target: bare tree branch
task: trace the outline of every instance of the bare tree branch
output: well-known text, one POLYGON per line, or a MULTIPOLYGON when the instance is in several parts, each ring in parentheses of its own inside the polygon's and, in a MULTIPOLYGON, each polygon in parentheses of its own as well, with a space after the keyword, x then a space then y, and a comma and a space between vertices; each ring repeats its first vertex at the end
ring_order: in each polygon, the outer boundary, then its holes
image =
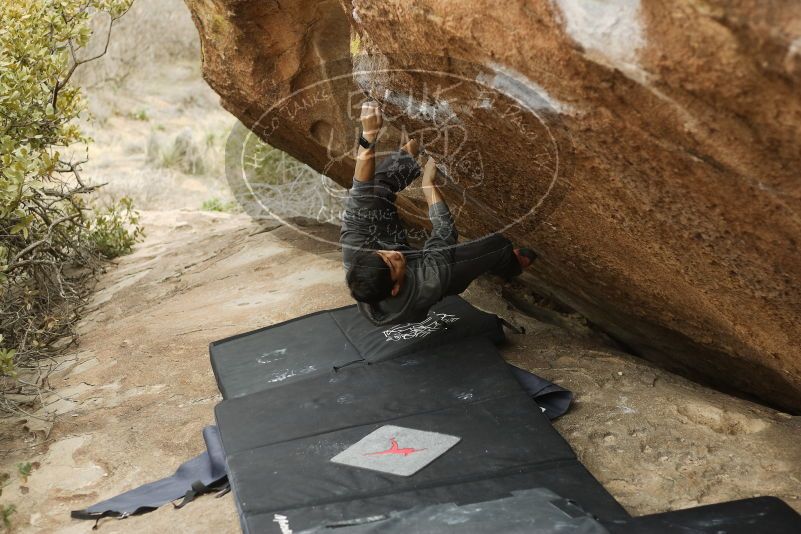
POLYGON ((49 243, 51 234, 54 227, 66 221, 74 219, 80 215, 78 214, 72 214, 70 215, 66 215, 54 221, 48 226, 47 236, 27 246, 14 256, 14 258, 7 267, 6 272, 11 272, 22 265, 16 262, 17 260, 44 244, 49 243))
POLYGON ((51 103, 54 110, 57 105, 57 101, 60 90, 64 88, 71 78, 78 66, 94 61, 104 56, 108 51, 112 30, 114 23, 127 13, 133 4, 131 2, 122 13, 116 16, 109 15, 110 18, 106 35, 105 45, 102 52, 90 58, 78 59, 76 53, 75 47, 72 39, 68 40, 68 44, 70 51, 72 60, 72 64, 63 79, 56 82, 54 89, 51 103))

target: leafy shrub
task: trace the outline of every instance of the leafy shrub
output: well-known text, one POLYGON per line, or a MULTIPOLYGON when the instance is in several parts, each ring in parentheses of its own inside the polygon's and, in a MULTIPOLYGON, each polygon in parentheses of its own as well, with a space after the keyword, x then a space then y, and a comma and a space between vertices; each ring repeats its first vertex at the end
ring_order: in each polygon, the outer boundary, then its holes
POLYGON ((147 160, 162 168, 176 169, 186 174, 201 175, 205 173, 207 169, 204 152, 194 140, 191 130, 186 129, 177 135, 171 143, 165 143, 163 138, 152 133, 148 141, 147 152, 147 160))
POLYGON ((21 462, 17 464, 17 468, 21 478, 26 482, 33 468, 33 464, 29 462, 21 462))
POLYGON ((0 505, 0 516, 2 519, 3 526, 6 528, 11 528, 11 517, 16 511, 16 505, 0 505))
POLYGON ((230 188, 235 198, 244 211, 256 218, 287 217, 302 217, 313 218, 321 222, 338 222, 346 194, 344 189, 330 179, 282 151, 262 141, 238 121, 229 135, 225 151, 226 173, 230 188))
POLYGON ((142 109, 135 111, 131 111, 128 115, 128 117, 134 120, 143 121, 149 121, 150 119, 149 115, 146 109, 142 109))
POLYGON ((14 358, 16 351, 15 349, 6 349, 2 348, 3 336, 0 334, 0 376, 15 376, 14 358))
POLYGON ((205 211, 224 212, 233 212, 237 211, 237 204, 234 202, 224 202, 218 198, 214 197, 203 202, 201 206, 201 210, 205 211))
POLYGON ((110 259, 130 253, 133 247, 143 236, 143 231, 139 224, 139 214, 133 209, 133 201, 128 197, 123 197, 119 202, 103 208, 95 209, 94 218, 91 222, 89 235, 90 247, 106 258, 110 259))
POLYGON ((108 20, 100 39, 108 46, 112 26, 128 9, 132 0, 3 0, 0 4, 0 337, 0 373, 6 377, 0 383, 4 391, 14 387, 17 393, 34 393, 45 377, 37 374, 38 383, 14 381, 15 369, 39 368, 35 361, 53 352, 65 336, 73 336, 78 308, 85 298, 89 279, 100 265, 100 260, 128 252, 142 233, 129 199, 98 211, 93 210, 92 194, 99 187, 86 183, 80 173, 82 162, 64 154, 70 145, 87 141, 75 122, 85 108, 80 89, 68 83, 79 66, 104 54, 84 54, 92 34, 89 23, 94 15, 108 20))

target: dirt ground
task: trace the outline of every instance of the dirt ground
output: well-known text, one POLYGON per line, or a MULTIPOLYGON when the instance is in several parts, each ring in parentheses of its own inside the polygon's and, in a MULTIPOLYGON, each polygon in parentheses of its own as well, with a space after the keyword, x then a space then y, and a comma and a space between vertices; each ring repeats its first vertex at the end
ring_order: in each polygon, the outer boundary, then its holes
MULTIPOLYGON (((132 255, 123 258, 102 277, 89 313, 81 325, 81 345, 65 357, 62 370, 50 377, 57 391, 47 399, 48 408, 61 414, 42 445, 43 433, 14 441, 7 437, 24 435, 21 421, 3 429, 2 471, 11 475, 2 493, 3 502, 17 507, 11 518, 13 532, 91 532, 93 522, 70 519, 69 512, 172 473, 179 464, 204 449, 200 430, 213 422, 213 407, 220 399, 208 359, 207 345, 210 341, 319 310, 348 304, 338 251, 324 240, 337 237, 335 226, 307 226, 308 237, 288 227, 261 227, 242 215, 173 210, 144 213, 148 237, 132 255), (32 472, 24 480, 15 465, 33 462, 32 472)), ((777 495, 801 511, 801 449, 796 445, 801 432, 801 419, 704 388, 617 351, 576 317, 527 304, 527 309, 553 325, 515 310, 501 297, 501 287, 491 280, 479 280, 465 295, 470 301, 525 328, 526 334, 512 334, 503 354, 510 361, 572 389, 578 397, 573 409, 555 424, 593 474, 635 515, 759 495, 777 495)), ((106 532, 236 532, 240 531, 231 494, 218 499, 206 495, 179 511, 169 506, 139 517, 101 520, 100 529, 106 532)))

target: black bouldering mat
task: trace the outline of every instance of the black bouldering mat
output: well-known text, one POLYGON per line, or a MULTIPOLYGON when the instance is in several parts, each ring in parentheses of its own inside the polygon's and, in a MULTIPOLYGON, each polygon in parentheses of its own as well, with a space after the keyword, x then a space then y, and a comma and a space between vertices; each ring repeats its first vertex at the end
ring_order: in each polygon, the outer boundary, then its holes
MULTIPOLYGON (((329 533, 334 529, 344 529, 349 534, 397 534, 420 533, 432 534, 465 533, 542 534, 610 534, 604 526, 581 509, 548 489, 536 488, 512 492, 511 496, 498 499, 460 505, 453 503, 438 504, 375 516, 371 516, 317 527, 304 532, 311 534, 329 533)), ((274 518, 273 523, 277 519, 289 522, 287 518, 274 518)))
POLYGON ((344 335, 329 311, 323 311, 211 343, 210 347, 211 363, 220 391, 224 398, 235 398, 306 378, 312 374, 330 371, 334 366, 343 365, 361 359, 359 353, 344 335))
MULTIPOLYGON (((420 507, 438 504, 455 504, 461 506, 505 498, 517 491, 544 487, 563 495, 581 495, 583 499, 582 507, 602 511, 608 518, 612 513, 619 518, 626 514, 606 492, 592 491, 598 483, 577 460, 572 460, 543 464, 539 470, 453 484, 419 488, 403 492, 382 494, 355 500, 335 502, 281 512, 271 512, 249 515, 242 528, 248 533, 267 533, 280 532, 276 519, 283 516, 295 533, 318 527, 331 528, 333 532, 345 534, 349 532, 347 525, 365 518, 388 517, 395 513, 412 509, 409 503, 420 503, 420 507)), ((494 529, 487 531, 466 531, 471 532, 500 532, 494 529)))
POLYGON ((245 529, 253 532, 280 531, 272 515, 282 515, 299 528, 411 508, 420 504, 469 503, 508 496, 511 491, 545 486, 580 503, 589 512, 605 518, 624 518, 629 516, 577 461, 572 450, 523 391, 493 345, 487 339, 475 338, 418 351, 377 363, 361 363, 223 402, 215 409, 233 486, 245 529), (388 422, 401 427, 458 436, 462 441, 421 471, 409 478, 331 463, 331 458, 388 422))
MULTIPOLYGON (((486 338, 497 344, 505 340, 502 322, 496 315, 480 311, 456 295, 445 299, 435 306, 425 321, 385 327, 375 327, 353 306, 323 311, 211 343, 210 350, 212 365, 223 398, 235 398, 353 365, 385 361, 427 347, 431 348, 468 338, 486 338)), ((521 385, 551 420, 567 412, 572 400, 572 393, 542 378, 517 368, 512 369, 521 385)))
POLYGON ((572 392, 534 374, 510 364, 509 367, 513 375, 523 389, 537 404, 545 415, 550 419, 555 419, 567 412, 573 400, 573 396, 572 392))
MULTIPOLYGON (((215 411, 225 450, 228 454, 272 443, 335 430, 342 427, 359 425, 506 396, 520 394, 520 390, 503 361, 488 340, 478 339, 411 354, 377 364, 362 364, 311 378, 301 383, 290 384, 219 403, 215 411)), ((545 420, 549 435, 558 435, 545 420)))
MULTIPOLYGON (((212 364, 225 400, 215 409, 243 531, 250 532, 382 532, 381 526, 401 532, 421 525, 433 514, 475 513, 483 503, 497 511, 506 509, 537 487, 550 495, 549 503, 563 502, 562 510, 579 509, 571 518, 588 518, 565 526, 598 530, 597 520, 612 532, 653 533, 670 531, 705 534, 709 532, 797 532, 798 515, 778 500, 755 499, 632 519, 580 463, 569 446, 553 428, 542 411, 558 412, 569 393, 549 382, 506 365, 492 344, 503 340, 503 331, 497 316, 478 311, 460 298, 449 298, 423 322, 384 329, 373 327, 352 307, 322 312, 211 344, 212 364), (458 442, 416 473, 396 474, 331 461, 389 426, 458 438, 458 442), (529 401, 527 393, 547 405, 544 411, 529 401), (742 522, 749 530, 736 529, 742 522)), ((364 454, 410 454, 426 450, 409 443, 392 442, 364 454)), ((525 529, 527 517, 508 517, 506 527, 525 529)), ((475 532, 497 531, 476 515, 475 532)), ((540 525, 532 531, 551 532, 540 525)))
POLYGON ((502 323, 498 316, 479 310, 458 296, 452 296, 444 299, 433 307, 424 321, 383 327, 375 326, 353 307, 342 308, 331 312, 344 334, 363 358, 370 362, 384 361, 426 347, 434 347, 471 337, 483 337, 498 345, 505 340, 502 323))
POLYGON ((780 499, 773 497, 758 497, 680 510, 632 518, 608 521, 606 525, 612 534, 659 534, 666 533, 689 534, 801 534, 801 516, 780 499))
POLYGON ((445 299, 433 307, 426 321, 390 327, 376 327, 360 314, 355 306, 323 311, 210 343, 211 362, 219 388, 224 398, 233 398, 308 378, 314 375, 361 362, 375 362, 390 359, 426 347, 433 347, 471 337, 484 337, 498 344, 505 339, 500 319, 496 316, 477 309, 459 297, 454 296, 445 299))

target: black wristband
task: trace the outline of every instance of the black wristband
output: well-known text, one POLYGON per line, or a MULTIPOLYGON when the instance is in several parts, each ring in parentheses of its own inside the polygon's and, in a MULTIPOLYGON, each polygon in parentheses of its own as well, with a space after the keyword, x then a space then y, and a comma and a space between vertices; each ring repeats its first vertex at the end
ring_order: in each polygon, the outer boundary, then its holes
POLYGON ((377 142, 377 139, 371 143, 362 135, 360 135, 359 138, 359 145, 364 148, 366 149, 370 149, 375 147, 377 142))

